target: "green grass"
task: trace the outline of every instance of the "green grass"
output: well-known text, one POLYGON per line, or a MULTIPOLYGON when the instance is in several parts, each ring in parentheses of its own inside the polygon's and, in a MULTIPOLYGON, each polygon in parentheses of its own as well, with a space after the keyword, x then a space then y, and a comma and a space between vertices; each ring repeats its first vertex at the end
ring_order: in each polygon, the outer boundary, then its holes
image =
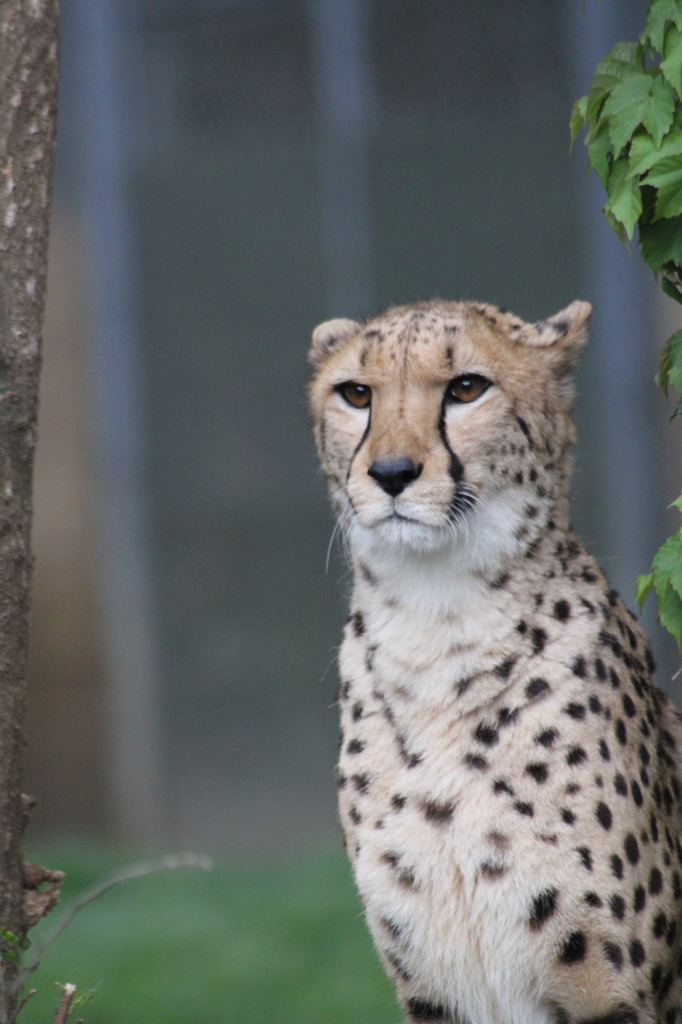
MULTIPOLYGON (((212 873, 184 870, 128 882, 105 894, 84 909, 43 958, 41 966, 27 985, 38 989, 19 1017, 20 1024, 51 1024, 60 996, 56 983, 73 982, 82 990, 98 988, 93 1000, 77 1014, 88 1024, 309 1024, 396 1024, 402 1017, 373 950, 345 859, 337 853, 312 856, 285 864, 218 865, 212 873)), ((68 873, 62 896, 63 906, 90 885, 132 860, 84 847, 54 846, 29 852, 29 856, 51 868, 60 867, 68 873)), ((37 942, 59 920, 57 910, 33 934, 37 942)))

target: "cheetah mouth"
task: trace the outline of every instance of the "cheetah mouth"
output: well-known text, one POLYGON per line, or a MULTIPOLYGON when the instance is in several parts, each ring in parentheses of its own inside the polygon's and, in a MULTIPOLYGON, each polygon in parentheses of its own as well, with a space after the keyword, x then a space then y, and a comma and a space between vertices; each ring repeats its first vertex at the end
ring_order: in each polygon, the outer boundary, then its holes
POLYGON ((385 544, 398 548, 406 548, 424 552, 440 549, 453 541, 452 526, 448 523, 428 521, 420 517, 394 510, 372 523, 365 526, 366 531, 385 544))

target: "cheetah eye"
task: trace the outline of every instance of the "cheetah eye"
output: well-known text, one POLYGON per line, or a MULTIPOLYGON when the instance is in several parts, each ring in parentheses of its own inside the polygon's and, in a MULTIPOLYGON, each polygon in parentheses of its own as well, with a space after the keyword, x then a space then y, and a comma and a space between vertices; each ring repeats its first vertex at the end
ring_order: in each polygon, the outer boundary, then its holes
POLYGON ((347 381, 336 386, 335 390, 339 393, 346 403, 355 408, 360 409, 367 408, 371 404, 371 387, 352 381, 347 381))
POLYGON ((486 378, 478 374, 464 374, 450 381, 446 390, 446 401, 453 403, 470 403, 482 396, 489 387, 491 382, 486 378))

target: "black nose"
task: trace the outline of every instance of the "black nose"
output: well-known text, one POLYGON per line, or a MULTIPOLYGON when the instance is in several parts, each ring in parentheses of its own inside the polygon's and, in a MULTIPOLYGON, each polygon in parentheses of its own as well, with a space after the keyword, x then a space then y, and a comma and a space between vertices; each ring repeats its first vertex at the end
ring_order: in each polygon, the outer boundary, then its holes
POLYGON ((408 457, 392 460, 375 460, 369 468, 368 473, 390 496, 395 497, 401 493, 410 483, 419 477, 423 468, 422 464, 415 465, 408 457))

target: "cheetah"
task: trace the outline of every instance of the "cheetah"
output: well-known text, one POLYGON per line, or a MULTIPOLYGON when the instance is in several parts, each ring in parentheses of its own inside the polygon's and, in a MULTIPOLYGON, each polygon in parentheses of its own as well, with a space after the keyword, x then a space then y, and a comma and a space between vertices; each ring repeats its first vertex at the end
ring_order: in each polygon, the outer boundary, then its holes
POLYGON ((639 626, 570 527, 568 496, 575 364, 586 339, 591 306, 581 300, 535 325, 483 303, 435 301, 395 308, 363 323, 339 319, 322 324, 312 333, 310 398, 316 445, 354 573, 349 614, 339 655, 341 736, 338 776, 340 815, 345 841, 370 931, 408 1021, 464 1024, 682 1024, 682 857, 679 772, 680 718, 652 681, 653 659, 639 626))

